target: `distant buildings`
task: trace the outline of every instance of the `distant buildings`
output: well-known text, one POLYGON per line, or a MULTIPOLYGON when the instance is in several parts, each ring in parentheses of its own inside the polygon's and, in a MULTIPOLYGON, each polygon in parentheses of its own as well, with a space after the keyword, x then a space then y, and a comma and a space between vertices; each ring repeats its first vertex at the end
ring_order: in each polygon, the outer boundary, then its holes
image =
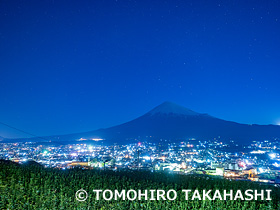
POLYGON ((236 152, 235 143, 231 141, 231 145, 215 140, 201 141, 191 140, 178 143, 157 144, 146 142, 140 144, 118 145, 107 146, 92 144, 86 144, 82 142, 78 144, 60 145, 42 145, 35 143, 1 143, 0 148, 0 159, 12 160, 15 162, 22 163, 28 160, 34 160, 47 167, 64 169, 76 167, 81 167, 87 169, 93 168, 111 170, 143 170, 154 171, 161 170, 169 173, 192 174, 203 174, 213 176, 218 176, 233 179, 239 179, 279 184, 280 180, 280 158, 279 141, 274 141, 254 142, 250 145, 244 146, 242 151, 236 152))

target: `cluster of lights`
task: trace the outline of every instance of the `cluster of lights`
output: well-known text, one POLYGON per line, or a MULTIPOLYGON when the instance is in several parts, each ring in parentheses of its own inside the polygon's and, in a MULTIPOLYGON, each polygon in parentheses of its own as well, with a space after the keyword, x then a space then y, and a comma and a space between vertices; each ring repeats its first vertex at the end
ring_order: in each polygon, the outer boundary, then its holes
POLYGON ((272 159, 275 159, 277 155, 275 153, 271 153, 270 155, 269 153, 269 157, 272 159))

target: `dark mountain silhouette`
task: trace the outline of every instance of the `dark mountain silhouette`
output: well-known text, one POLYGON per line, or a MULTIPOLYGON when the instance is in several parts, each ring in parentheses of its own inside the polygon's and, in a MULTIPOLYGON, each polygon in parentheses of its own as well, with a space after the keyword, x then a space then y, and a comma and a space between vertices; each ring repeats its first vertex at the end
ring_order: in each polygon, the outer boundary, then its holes
POLYGON ((8 160, 0 159, 0 165, 12 165, 18 167, 19 165, 19 163, 14 162, 10 160, 8 160))
POLYGON ((26 166, 31 166, 35 167, 44 168, 44 166, 37 162, 33 160, 29 160, 25 162, 21 165, 26 166))
MULTIPOLYGON (((86 139, 99 138, 104 139, 104 142, 109 143, 127 143, 135 141, 150 139, 150 140, 159 141, 159 139, 176 141, 179 140, 185 140, 193 138, 201 140, 215 139, 219 139, 222 141, 228 141, 233 140, 237 142, 249 142, 253 140, 262 140, 280 138, 280 126, 274 125, 251 125, 238 123, 224 120, 213 117, 207 114, 202 114, 198 113, 176 104, 169 102, 164 102, 164 103, 156 107, 149 112, 140 117, 126 123, 108 128, 87 132, 74 134, 55 136, 43 137, 43 139, 60 142, 77 140, 81 138, 86 139)), ((31 138, 29 141, 42 141, 42 139, 31 138)))

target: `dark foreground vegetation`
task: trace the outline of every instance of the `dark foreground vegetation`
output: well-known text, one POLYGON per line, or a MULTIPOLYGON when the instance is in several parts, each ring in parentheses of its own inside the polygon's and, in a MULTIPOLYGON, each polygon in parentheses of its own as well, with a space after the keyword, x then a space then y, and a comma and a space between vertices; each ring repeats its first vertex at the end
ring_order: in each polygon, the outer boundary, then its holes
POLYGON ((9 161, 0 161, 0 209, 107 209, 105 210, 114 209, 241 209, 280 209, 280 189, 272 186, 262 185, 256 183, 240 181, 232 181, 204 176, 180 175, 159 173, 137 172, 121 172, 89 170, 76 169, 68 170, 46 169, 35 163, 23 165, 19 165, 9 161), (216 200, 212 201, 206 200, 185 200, 185 195, 179 192, 183 189, 210 189, 229 190, 231 189, 235 191, 239 189, 243 191, 250 189, 272 189, 272 201, 267 201, 256 200, 248 201, 237 200, 230 201, 216 200), (94 189, 109 189, 113 190, 132 189, 136 190, 161 189, 166 190, 173 189, 178 192, 178 196, 176 200, 172 201, 165 200, 154 201, 136 200, 132 201, 126 200, 114 200, 109 201, 103 200, 95 201, 95 194, 91 191, 94 189), (75 192, 82 188, 88 192, 88 198, 85 202, 80 202, 75 199, 75 192))

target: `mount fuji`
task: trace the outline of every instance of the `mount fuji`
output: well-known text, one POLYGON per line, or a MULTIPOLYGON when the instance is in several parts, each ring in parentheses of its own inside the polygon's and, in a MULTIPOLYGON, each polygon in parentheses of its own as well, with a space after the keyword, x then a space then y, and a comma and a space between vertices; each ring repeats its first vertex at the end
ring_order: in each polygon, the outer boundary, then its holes
POLYGON ((109 128, 80 133, 64 135, 60 135, 44 137, 40 139, 36 138, 24 139, 13 139, 13 141, 42 141, 43 139, 51 141, 63 142, 81 140, 103 139, 107 144, 116 143, 129 143, 137 141, 151 140, 156 142, 160 140, 180 141, 190 139, 208 140, 216 138, 226 142, 232 140, 245 143, 255 140, 266 140, 280 138, 280 126, 276 125, 256 125, 242 124, 217 118, 206 114, 201 114, 171 102, 164 102, 147 113, 131 121, 115 126, 109 128))

